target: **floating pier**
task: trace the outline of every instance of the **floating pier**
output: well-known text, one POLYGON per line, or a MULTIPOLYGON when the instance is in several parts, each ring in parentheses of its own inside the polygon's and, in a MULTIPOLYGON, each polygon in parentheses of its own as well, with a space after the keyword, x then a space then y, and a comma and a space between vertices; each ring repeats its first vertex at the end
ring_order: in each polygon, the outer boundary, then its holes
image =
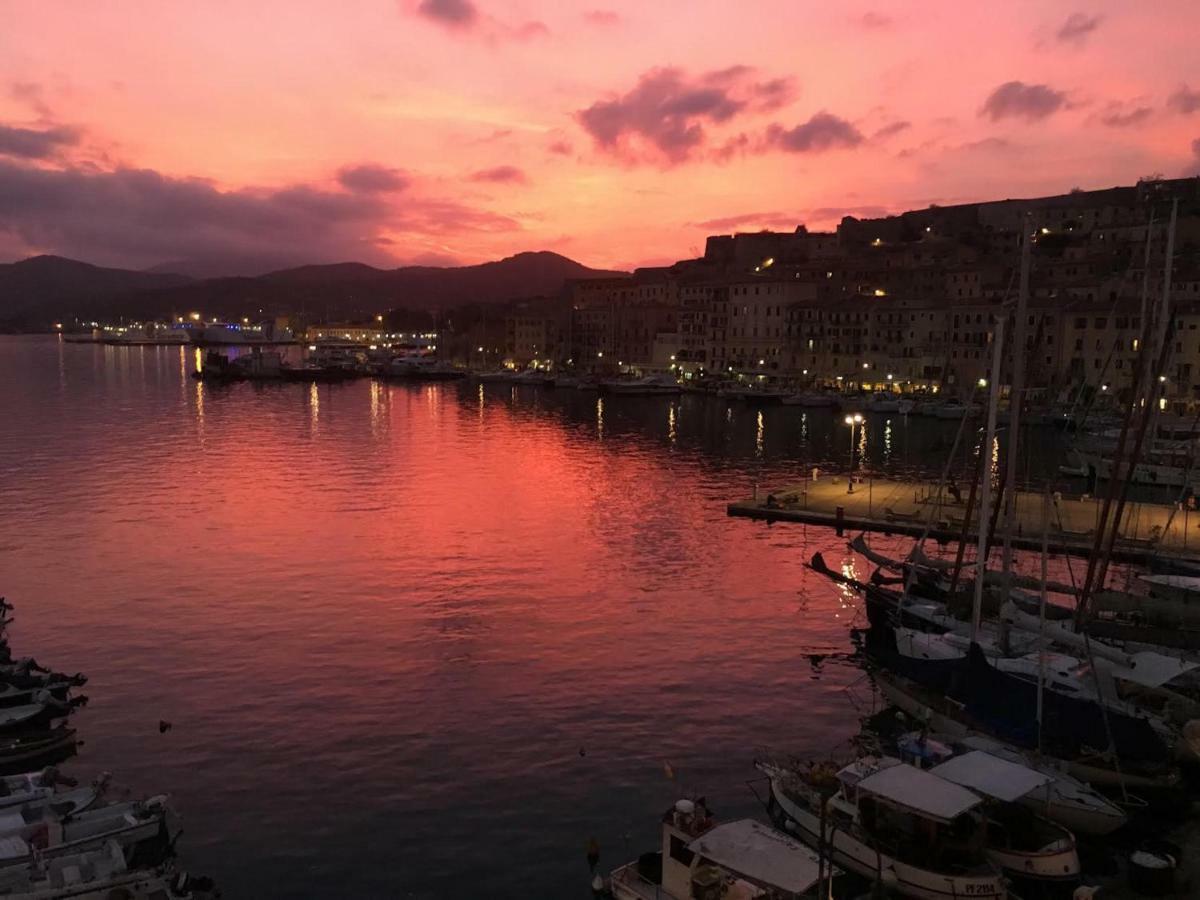
MULTIPOLYGON (((901 481, 879 478, 854 479, 852 492, 845 476, 820 475, 797 484, 756 490, 755 496, 728 504, 727 515, 773 522, 796 522, 846 530, 912 535, 925 533, 938 542, 956 541, 962 536, 968 489, 955 493, 933 482, 901 481)), ((1113 558, 1122 562, 1146 564, 1152 557, 1158 562, 1200 568, 1200 510, 1160 503, 1128 501, 1125 506, 1120 537, 1114 545, 1113 558)), ((1054 494, 1048 540, 1051 553, 1091 556, 1104 497, 1054 494)), ((1017 491, 1012 546, 1030 550, 1041 550, 1043 495, 1037 492, 1017 491)), ((966 530, 968 541, 976 541, 978 505, 966 530)), ((1003 516, 993 539, 998 543, 1004 539, 1003 516)))

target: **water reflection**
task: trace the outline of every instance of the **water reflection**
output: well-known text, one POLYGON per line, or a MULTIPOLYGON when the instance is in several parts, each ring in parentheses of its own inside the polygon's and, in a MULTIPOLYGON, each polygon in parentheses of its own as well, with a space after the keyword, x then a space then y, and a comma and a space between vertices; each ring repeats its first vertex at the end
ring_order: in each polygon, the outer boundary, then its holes
POLYGON ((604 434, 604 397, 598 397, 596 401, 596 432, 598 440, 603 440, 604 434))
POLYGON ((314 435, 318 432, 320 415, 320 397, 318 385, 315 381, 309 384, 308 395, 308 402, 310 421, 310 433, 314 435))
POLYGON ((764 449, 765 428, 763 412, 761 410, 757 413, 756 422, 756 437, 755 448, 756 456, 762 457, 764 449))
POLYGON ((889 417, 885 422, 883 437, 883 442, 882 461, 885 466, 891 462, 892 454, 892 432, 893 430, 892 421, 889 417))
POLYGON ((676 405, 672 402, 668 408, 668 440, 674 446, 677 438, 676 419, 676 405))

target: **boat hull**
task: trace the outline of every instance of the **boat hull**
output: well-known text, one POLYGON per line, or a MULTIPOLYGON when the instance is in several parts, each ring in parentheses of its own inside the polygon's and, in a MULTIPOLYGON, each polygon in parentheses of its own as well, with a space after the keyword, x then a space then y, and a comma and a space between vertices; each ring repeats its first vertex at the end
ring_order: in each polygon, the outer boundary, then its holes
POLYGON ((881 876, 886 887, 897 894, 917 900, 945 900, 967 898, 1005 898, 1007 894, 1003 879, 998 873, 981 875, 952 874, 923 869, 900 861, 867 844, 827 821, 823 842, 821 838, 821 824, 818 812, 791 801, 784 796, 772 778, 767 811, 777 827, 820 852, 823 845, 830 850, 830 856, 835 865, 873 881, 881 876))

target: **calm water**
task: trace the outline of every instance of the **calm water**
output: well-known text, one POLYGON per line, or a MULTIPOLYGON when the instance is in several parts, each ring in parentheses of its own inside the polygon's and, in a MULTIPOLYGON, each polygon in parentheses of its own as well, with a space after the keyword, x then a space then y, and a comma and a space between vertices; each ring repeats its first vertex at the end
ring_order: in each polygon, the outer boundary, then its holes
MULTIPOLYGON (((813 654, 848 653, 857 606, 802 566, 814 549, 850 561, 829 531, 727 519, 724 504, 825 462, 845 466, 850 434, 828 413, 779 408, 758 411, 706 398, 605 398, 569 391, 470 385, 204 386, 188 377, 197 362, 194 349, 66 346, 50 338, 0 338, 0 591, 17 605, 12 648, 63 669, 89 673, 92 704, 75 717, 86 744, 70 772, 111 771, 139 792, 171 791, 184 818, 183 862, 218 878, 228 897, 589 897, 585 844, 594 834, 606 870, 657 844, 657 814, 682 793, 704 792, 723 818, 759 813, 748 787, 756 750, 826 753, 857 731, 856 703, 871 702, 856 666, 813 654)), ((862 445, 876 467, 940 466, 956 426, 871 417, 862 445)))

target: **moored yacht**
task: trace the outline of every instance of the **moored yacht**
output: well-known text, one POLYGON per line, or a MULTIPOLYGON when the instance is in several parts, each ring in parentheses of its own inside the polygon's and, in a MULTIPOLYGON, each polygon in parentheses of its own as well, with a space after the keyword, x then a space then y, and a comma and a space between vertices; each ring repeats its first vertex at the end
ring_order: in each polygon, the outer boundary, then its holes
POLYGON ((983 799, 969 790, 914 767, 891 760, 866 757, 842 768, 818 764, 802 767, 782 767, 760 762, 757 767, 770 779, 768 810, 777 826, 812 847, 826 846, 835 864, 871 880, 900 895, 921 900, 945 900, 950 897, 1001 898, 1008 896, 1003 876, 986 854, 987 826, 981 814, 983 799))

